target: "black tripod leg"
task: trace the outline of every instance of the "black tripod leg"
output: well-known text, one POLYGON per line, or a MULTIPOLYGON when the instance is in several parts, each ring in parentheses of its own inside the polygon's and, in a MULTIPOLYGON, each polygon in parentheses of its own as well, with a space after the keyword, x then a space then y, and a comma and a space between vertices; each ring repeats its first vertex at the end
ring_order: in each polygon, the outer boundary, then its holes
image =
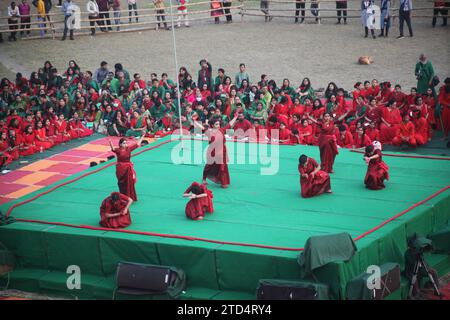
POLYGON ((412 294, 414 286, 417 280, 419 268, 420 268, 420 261, 417 261, 414 267, 413 275, 412 276, 409 291, 408 297, 411 298, 412 298, 412 294))
POLYGON ((432 283, 436 293, 439 297, 441 296, 437 283, 438 279, 434 279, 434 275, 430 272, 429 268, 426 262, 425 262, 423 257, 421 257, 421 262, 425 269, 432 283))

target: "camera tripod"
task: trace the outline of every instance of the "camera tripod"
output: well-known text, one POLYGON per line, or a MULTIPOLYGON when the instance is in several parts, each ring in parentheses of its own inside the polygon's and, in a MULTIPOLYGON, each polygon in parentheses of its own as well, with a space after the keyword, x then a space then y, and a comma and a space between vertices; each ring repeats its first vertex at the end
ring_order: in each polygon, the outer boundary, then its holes
MULTIPOLYGON (((423 268, 425 269, 429 278, 432 283, 434 288, 437 295, 437 296, 441 297, 441 295, 438 287, 437 282, 433 275, 431 274, 430 269, 428 265, 424 259, 422 253, 417 254, 417 259, 415 264, 408 295, 409 299, 410 297, 411 299, 414 286, 418 280, 418 274, 422 267, 423 268)), ((419 283, 419 287, 420 289, 420 285, 419 283)))

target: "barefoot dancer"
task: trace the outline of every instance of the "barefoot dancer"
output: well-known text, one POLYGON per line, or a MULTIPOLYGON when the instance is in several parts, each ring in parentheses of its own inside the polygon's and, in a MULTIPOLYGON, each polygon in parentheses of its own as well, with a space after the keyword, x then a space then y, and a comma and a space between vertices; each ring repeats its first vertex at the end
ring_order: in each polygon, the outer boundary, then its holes
POLYGON ((305 155, 301 155, 299 159, 299 163, 298 168, 300 175, 301 193, 302 197, 307 198, 311 197, 316 196, 325 192, 327 193, 331 193, 330 177, 329 174, 324 171, 320 170, 320 167, 316 161, 312 158, 308 157, 305 155))
MULTIPOLYGON (((206 184, 206 180, 207 178, 218 184, 221 184, 222 188, 226 188, 230 185, 230 180, 227 162, 228 162, 228 157, 225 143, 226 141, 224 134, 229 129, 233 127, 236 122, 238 115, 236 112, 234 118, 225 127, 221 128, 221 122, 219 119, 213 120, 213 127, 206 130, 206 134, 209 139, 209 144, 207 152, 207 163, 205 166, 203 173, 203 184, 206 184)), ((194 120, 194 126, 205 130, 205 127, 200 123, 194 120)))
POLYGON ((204 185, 202 185, 196 182, 193 182, 184 193, 183 196, 191 199, 186 206, 185 212, 187 217, 193 220, 202 220, 206 212, 213 213, 214 211, 212 200, 213 196, 212 192, 204 185))
POLYGON ((384 161, 382 161, 381 146, 380 142, 374 141, 374 145, 370 145, 365 148, 365 152, 364 159, 368 166, 367 171, 364 182, 367 189, 378 190, 385 188, 384 179, 389 180, 388 167, 384 161))
POLYGON ((133 167, 133 164, 130 160, 132 151, 141 146, 142 141, 145 135, 144 132, 141 137, 134 146, 129 147, 126 139, 122 137, 119 141, 119 147, 115 149, 110 139, 109 142, 112 152, 114 152, 117 158, 116 171, 120 193, 128 196, 134 200, 132 201, 137 201, 137 197, 135 188, 136 178, 136 174, 133 167))

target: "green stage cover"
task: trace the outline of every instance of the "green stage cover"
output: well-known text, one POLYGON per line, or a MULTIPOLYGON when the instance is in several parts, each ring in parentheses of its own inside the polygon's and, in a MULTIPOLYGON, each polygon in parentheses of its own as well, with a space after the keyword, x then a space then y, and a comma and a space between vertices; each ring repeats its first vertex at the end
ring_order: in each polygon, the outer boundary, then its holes
MULTIPOLYGON (((450 180, 449 161, 392 157, 383 157, 389 168, 390 178, 384 190, 372 191, 365 188, 363 183, 366 167, 362 154, 340 149, 331 179, 333 193, 307 199, 301 198, 297 165, 299 156, 304 153, 320 161, 318 148, 307 146, 279 146, 279 164, 274 162, 278 152, 270 146, 262 146, 268 150, 259 150, 257 144, 227 143, 231 160, 244 162, 246 164, 230 164, 231 186, 226 190, 210 182, 208 187, 213 191, 215 212, 199 222, 186 219, 184 211, 187 200, 181 197, 184 191, 193 181, 201 181, 203 163, 174 164, 171 157, 179 151, 180 143, 175 141, 160 145, 133 158, 138 181, 136 187, 139 201, 131 207, 132 223, 126 230, 141 231, 202 238, 219 241, 291 248, 302 248, 309 237, 347 232, 354 238, 370 230, 390 218, 447 186, 450 180), (276 168, 280 170, 274 175, 261 175, 261 168, 276 168), (259 155, 266 152, 275 157, 271 162, 259 155), (253 158, 261 158, 264 163, 250 164, 253 158), (236 160, 236 152, 243 157, 236 160)), ((31 223, 17 222, 0 228, 0 240, 19 256, 20 272, 27 269, 36 270, 38 279, 42 270, 51 270, 56 276, 49 280, 47 274, 35 286, 41 290, 65 291, 57 275, 61 272, 63 280, 68 265, 77 264, 85 274, 94 277, 91 290, 84 292, 87 298, 105 298, 109 296, 117 263, 122 260, 143 263, 171 265, 184 269, 187 275, 187 298, 219 298, 254 297, 258 280, 263 278, 299 279, 300 271, 296 261, 299 252, 159 237, 31 223)), ((438 230, 450 220, 450 190, 446 190, 425 203, 356 242, 357 252, 349 262, 329 264, 317 270, 319 280, 329 285, 331 298, 344 298, 346 282, 363 272, 369 265, 387 262, 399 263, 402 268, 407 236, 417 232, 425 235, 438 230)), ((33 201, 15 208, 11 215, 17 219, 29 219, 78 225, 99 227, 99 208, 102 200, 117 188, 114 165, 55 190, 33 201)), ((183 141, 184 155, 198 161, 198 145, 206 151, 207 142, 183 141)), ((4 214, 13 204, 33 197, 47 188, 1 206, 1 210, 4 214)), ((64 180, 65 181, 108 165, 108 162, 64 180)), ((138 152, 156 146, 169 139, 165 138, 136 151, 138 152)))

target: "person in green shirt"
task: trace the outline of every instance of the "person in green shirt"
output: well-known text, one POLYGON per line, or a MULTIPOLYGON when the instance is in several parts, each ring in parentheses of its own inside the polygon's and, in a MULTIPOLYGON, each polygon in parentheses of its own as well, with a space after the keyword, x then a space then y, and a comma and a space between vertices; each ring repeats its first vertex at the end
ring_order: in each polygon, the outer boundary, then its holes
POLYGON ((262 100, 264 104, 266 111, 270 105, 270 103, 272 100, 272 95, 269 90, 267 85, 262 88, 262 93, 264 94, 264 98, 262 100))
POLYGON ((20 94, 18 94, 15 96, 15 100, 11 105, 10 103, 9 109, 14 110, 16 110, 18 114, 22 117, 24 116, 27 108, 27 104, 20 94))
POLYGON ((252 121, 258 120, 259 123, 263 125, 265 125, 268 117, 268 114, 266 110, 265 110, 262 102, 258 102, 256 106, 256 109, 252 112, 251 112, 249 116, 252 121))
POLYGON ((240 71, 236 74, 235 79, 235 84, 238 89, 240 89, 242 82, 242 80, 246 79, 249 84, 250 82, 250 78, 247 72, 246 71, 246 67, 244 63, 241 63, 239 66, 240 71))
POLYGON ((160 87, 163 88, 164 92, 173 92, 173 90, 176 86, 176 84, 173 80, 169 79, 167 73, 163 73, 161 76, 161 80, 159 84, 160 87))
POLYGON ((116 63, 114 67, 115 67, 115 77, 118 78, 118 74, 119 72, 123 72, 126 80, 130 81, 130 76, 129 72, 125 69, 124 69, 122 64, 120 63, 116 63))
POLYGON ((283 85, 281 86, 280 90, 283 91, 291 97, 291 100, 293 100, 295 96, 295 90, 294 88, 290 86, 290 82, 289 79, 285 78, 283 81, 283 85))
POLYGON ((432 85, 432 80, 434 76, 434 69, 432 63, 427 58, 424 54, 420 54, 419 61, 416 65, 415 70, 415 74, 417 81, 418 79, 417 86, 417 93, 422 94, 420 95, 426 94, 428 88, 432 88, 434 94, 434 88, 432 85))
POLYGON ((157 91, 160 97, 164 97, 165 95, 165 91, 164 86, 160 86, 160 83, 158 79, 153 79, 152 81, 152 85, 149 91, 150 95, 153 95, 153 92, 157 91))
POLYGON ((107 87, 107 82, 109 82, 109 90, 113 93, 118 94, 119 92, 120 83, 118 79, 116 78, 114 78, 114 74, 113 72, 109 72, 106 77, 103 81, 102 83, 102 87, 103 89, 106 85, 107 87))
POLYGON ((316 99, 315 91, 314 90, 311 85, 310 80, 309 78, 304 78, 301 85, 300 86, 296 91, 297 94, 299 95, 301 103, 304 103, 306 98, 309 98, 312 102, 312 100, 316 99))
POLYGON ((153 118, 157 121, 161 120, 164 116, 167 111, 169 111, 165 105, 161 104, 160 100, 156 100, 154 104, 149 110, 152 117, 153 118))
POLYGON ((218 74, 215 79, 214 84, 215 92, 216 90, 220 84, 224 85, 225 83, 225 79, 228 77, 225 74, 225 70, 223 68, 219 68, 218 70, 218 74))
POLYGON ((83 81, 85 84, 86 88, 90 88, 90 87, 94 88, 96 92, 99 92, 99 86, 97 82, 93 80, 92 76, 92 72, 90 71, 86 71, 83 75, 84 78, 83 81))

